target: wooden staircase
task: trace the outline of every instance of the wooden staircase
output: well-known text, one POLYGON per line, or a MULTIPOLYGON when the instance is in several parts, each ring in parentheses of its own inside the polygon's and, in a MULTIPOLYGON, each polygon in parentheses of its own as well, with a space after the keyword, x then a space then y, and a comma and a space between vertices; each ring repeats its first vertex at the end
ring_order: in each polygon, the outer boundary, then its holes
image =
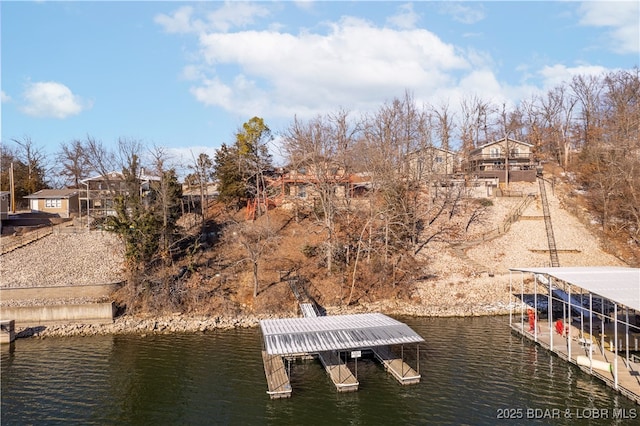
POLYGON ((551 219, 546 190, 545 180, 541 174, 538 177, 539 186, 545 224, 550 255, 551 265, 553 267, 558 267, 560 266, 555 238, 551 219))

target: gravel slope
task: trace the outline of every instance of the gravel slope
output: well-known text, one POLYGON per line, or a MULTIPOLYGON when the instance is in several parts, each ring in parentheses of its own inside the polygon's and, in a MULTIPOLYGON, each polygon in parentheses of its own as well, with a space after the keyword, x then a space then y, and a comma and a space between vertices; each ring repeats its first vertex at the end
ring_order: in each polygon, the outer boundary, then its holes
POLYGON ((123 251, 122 246, 116 236, 105 232, 94 231, 74 234, 55 233, 13 251, 0 256, 0 288, 62 286, 100 284, 115 282, 122 280, 123 251))
MULTIPOLYGON (((519 287, 521 280, 519 273, 509 273, 509 268, 550 266, 550 256, 548 252, 539 253, 531 250, 548 250, 547 236, 540 197, 522 212, 529 220, 522 219, 513 224, 508 232, 495 239, 465 249, 466 259, 459 256, 447 244, 433 244, 426 255, 430 263, 429 272, 433 277, 418 283, 417 295, 421 303, 414 306, 399 306, 394 310, 398 313, 421 315, 475 315, 501 313, 508 313, 509 304, 513 302, 510 289, 510 280, 519 287)), ((580 221, 565 210, 552 190, 547 186, 547 195, 556 245, 559 250, 577 250, 577 253, 559 253, 560 266, 627 266, 620 260, 602 250, 597 239, 580 221)), ((506 216, 506 212, 513 207, 513 200, 495 199, 491 214, 493 219, 506 216)), ((525 193, 538 193, 538 183, 522 184, 525 193)))

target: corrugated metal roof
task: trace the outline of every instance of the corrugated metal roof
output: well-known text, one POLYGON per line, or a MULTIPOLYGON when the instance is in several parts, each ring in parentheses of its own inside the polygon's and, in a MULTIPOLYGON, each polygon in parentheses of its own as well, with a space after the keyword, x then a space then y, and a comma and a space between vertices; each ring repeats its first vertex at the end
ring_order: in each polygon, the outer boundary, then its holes
POLYGON ((274 355, 288 355, 336 350, 362 349, 378 346, 421 342, 425 340, 405 324, 380 313, 344 315, 301 318, 292 318, 261 320, 260 324, 267 353, 274 355))
POLYGON ((603 297, 607 299, 635 310, 640 311, 640 269, 636 268, 616 267, 550 267, 546 268, 510 268, 511 271, 517 271, 548 275, 581 288, 589 292, 603 297))

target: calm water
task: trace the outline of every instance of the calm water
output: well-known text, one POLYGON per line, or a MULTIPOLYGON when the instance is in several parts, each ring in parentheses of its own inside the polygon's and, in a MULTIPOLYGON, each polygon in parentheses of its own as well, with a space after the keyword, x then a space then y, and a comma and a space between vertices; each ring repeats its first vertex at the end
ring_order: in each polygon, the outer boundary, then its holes
POLYGON ((617 420, 610 418, 624 413, 632 418, 638 411, 637 406, 591 377, 542 349, 510 333, 506 317, 458 319, 402 319, 427 340, 421 351, 421 372, 424 380, 418 385, 402 387, 375 362, 364 359, 358 362, 359 392, 339 395, 317 361, 298 362, 292 366, 292 398, 272 401, 268 398, 260 351, 260 334, 258 329, 166 336, 115 336, 33 339, 21 339, 1 350, 1 425, 26 424, 142 424, 317 425, 516 424, 638 424, 638 420, 617 420), (498 419, 505 416, 521 417, 517 420, 498 419), (592 419, 595 415, 609 419, 592 419))

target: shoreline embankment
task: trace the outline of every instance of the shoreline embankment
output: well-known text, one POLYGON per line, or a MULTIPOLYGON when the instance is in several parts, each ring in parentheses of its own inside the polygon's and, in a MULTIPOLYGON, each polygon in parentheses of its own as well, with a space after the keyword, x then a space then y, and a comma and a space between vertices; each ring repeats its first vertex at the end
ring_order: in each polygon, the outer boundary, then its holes
MULTIPOLYGON (((293 312, 263 314, 243 313, 236 315, 204 315, 176 313, 172 314, 155 316, 149 315, 133 315, 127 314, 116 317, 112 323, 101 324, 87 323, 48 323, 16 328, 16 338, 36 338, 111 335, 137 335, 187 333, 202 333, 241 328, 257 327, 260 320, 287 317, 293 317, 300 316, 293 312)), ((461 317, 496 316, 509 314, 509 305, 500 304, 488 304, 480 306, 461 306, 454 308, 445 308, 434 306, 430 307, 394 302, 395 307, 391 308, 388 303, 377 303, 369 305, 360 305, 356 307, 326 307, 327 315, 337 315, 370 312, 381 312, 387 315, 399 317, 461 317)))

